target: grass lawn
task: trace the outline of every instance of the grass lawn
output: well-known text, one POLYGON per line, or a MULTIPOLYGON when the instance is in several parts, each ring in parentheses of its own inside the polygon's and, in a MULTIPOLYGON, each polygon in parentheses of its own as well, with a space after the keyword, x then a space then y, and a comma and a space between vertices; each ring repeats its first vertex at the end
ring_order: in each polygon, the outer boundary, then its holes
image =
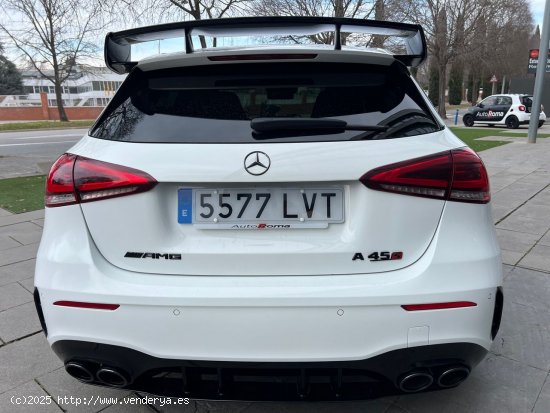
MULTIPOLYGON (((451 127, 452 132, 469 146, 477 152, 506 144, 511 142, 505 141, 481 141, 476 139, 489 136, 516 137, 527 137, 527 133, 514 133, 499 129, 491 128, 457 128, 451 127)), ((538 134, 538 138, 545 138, 550 137, 550 134, 538 134)))
POLYGON ((96 120, 77 120, 75 121, 64 122, 56 121, 46 121, 26 122, 22 122, 8 123, 0 124, 0 131, 15 131, 22 130, 45 129, 54 129, 77 128, 87 128, 91 126, 96 120))
POLYGON ((14 213, 21 213, 40 209, 44 208, 44 197, 45 175, 40 176, 22 177, 12 178, 0 180, 0 207, 14 213))

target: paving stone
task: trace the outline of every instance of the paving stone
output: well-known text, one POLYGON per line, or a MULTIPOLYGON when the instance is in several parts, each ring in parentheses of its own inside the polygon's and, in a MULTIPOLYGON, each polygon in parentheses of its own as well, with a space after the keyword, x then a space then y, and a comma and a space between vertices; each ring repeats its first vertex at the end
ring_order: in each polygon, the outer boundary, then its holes
POLYGON ((397 405, 392 405, 384 412, 387 413, 407 413, 407 410, 406 410, 402 408, 397 405))
POLYGON ((547 376, 545 383, 539 396, 534 407, 533 413, 546 413, 550 412, 550 377, 547 376))
POLYGON ((62 411, 42 388, 34 381, 29 381, 14 389, 0 395, 0 412, 19 413, 35 412, 38 413, 61 413, 62 411), (31 402, 37 403, 30 405, 22 402, 31 402))
POLYGON ((550 203, 550 188, 545 189, 539 193, 529 201, 530 203, 538 205, 549 205, 550 203))
POLYGON ((507 278, 512 271, 513 271, 515 267, 512 265, 503 264, 503 279, 507 279, 507 278))
POLYGON ((505 167, 501 167, 493 165, 487 165, 486 163, 487 173, 488 171, 488 176, 491 177, 498 174, 503 171, 507 170, 509 168, 505 167))
POLYGON ((501 248, 506 250, 511 251, 523 253, 527 252, 538 240, 541 236, 528 233, 506 230, 498 228, 496 230, 499 243, 501 248))
POLYGON ((4 234, 0 234, 0 251, 5 250, 10 248, 14 248, 23 245, 12 238, 8 235, 4 234))
POLYGON ((43 228, 44 224, 44 219, 38 219, 36 220, 32 220, 31 222, 40 227, 43 228))
POLYGON ((5 235, 9 236, 21 244, 27 245, 39 242, 42 234, 42 229, 38 226, 30 222, 22 222, 17 224, 2 226, 0 228, 0 235, 5 235))
POLYGON ((499 332, 493 343, 491 350, 494 354, 501 355, 519 362, 523 364, 545 370, 547 373, 550 368, 550 333, 549 314, 548 310, 533 307, 515 303, 505 298, 502 320, 499 332))
POLYGON ((520 232, 528 233, 541 236, 546 233, 550 226, 550 224, 542 225, 539 219, 531 218, 522 216, 517 210, 511 215, 509 216, 497 225, 497 228, 520 232))
POLYGON ((550 272, 550 246, 540 245, 535 245, 529 252, 519 263, 520 266, 531 268, 538 269, 550 272))
POLYGON ((34 276, 34 272, 36 261, 35 259, 28 259, 30 260, 23 261, 16 263, 0 267, 0 286, 14 282, 20 281, 26 279, 32 278, 34 276))
POLYGON ((538 242, 538 244, 548 246, 550 246, 550 231, 548 231, 538 242))
POLYGON ((22 280, 20 280, 19 283, 21 285, 28 291, 32 293, 34 292, 34 277, 33 277, 22 280))
POLYGON ((505 188, 520 179, 516 176, 505 174, 498 174, 496 175, 490 176, 490 184, 491 194, 495 194, 504 188, 505 188))
POLYGON ((550 222, 550 205, 544 205, 533 203, 530 201, 523 205, 520 210, 516 212, 522 216, 539 220, 540 222, 545 224, 550 222))
MULTIPOLYGON (((337 411, 339 413, 366 412, 371 413, 384 413, 393 403, 397 399, 394 397, 363 401, 345 402, 305 403, 277 403, 273 402, 265 403, 253 403, 244 411, 247 413, 332 413, 337 411)), ((226 410, 216 410, 221 412, 226 410)))
MULTIPOLYGON (((153 413, 158 410, 154 410, 147 405, 135 404, 130 404, 135 400, 136 396, 128 396, 123 399, 120 404, 116 404, 108 407, 100 412, 105 413, 153 413), (124 403, 127 402, 128 404, 124 403)), ((189 411, 187 412, 191 413, 195 411, 191 409, 180 409, 180 413, 181 412, 189 411)))
POLYGON ((6 310, 13 307, 33 301, 32 294, 24 288, 18 283, 11 283, 1 286, 0 287, 0 311, 6 310))
MULTIPOLYGON (((206 401, 199 400, 195 401, 194 400, 195 408, 194 412, 199 413, 236 413, 243 412, 251 408, 255 404, 265 404, 263 403, 241 402, 228 402, 206 401)), ((287 403, 280 403, 281 406, 287 403)), ((267 403, 270 404, 278 404, 276 403, 267 403)))
POLYGON ((509 274, 504 283, 504 300, 514 302, 522 305, 529 306, 545 310, 550 311, 550 274, 545 273, 533 270, 516 267, 509 274))
POLYGON ((63 364, 61 362, 50 348, 50 347, 43 333, 37 334, 9 344, 0 347, 0 366, 2 366, 2 374, 0 374, 0 394, 17 387, 29 381, 38 376, 45 374, 58 368, 63 364))
POLYGON ((38 250, 38 244, 36 243, 3 250, 0 256, 0 267, 6 265, 12 264, 18 262, 24 261, 35 258, 38 250))
POLYGON ((6 216, 0 216, 0 227, 3 226, 29 221, 31 220, 42 219, 44 218, 44 209, 40 210, 34 211, 18 214, 14 214, 6 216))
POLYGON ((510 251, 503 249, 501 249, 501 254, 502 262, 505 264, 512 265, 516 265, 517 262, 520 261, 524 254, 519 252, 510 251))
POLYGON ((5 311, 0 312, 0 338, 5 342, 9 342, 42 330, 35 308, 34 301, 23 305, 11 308, 5 311))
POLYGON ((492 196, 492 202, 501 206, 512 206, 516 207, 524 203, 545 188, 546 184, 522 183, 516 182, 497 192, 497 193, 492 196))
MULTIPOLYGON (((186 401, 181 398, 171 398, 155 396, 142 392, 134 392, 135 396, 147 401, 150 408, 157 412, 163 413, 182 412, 190 411, 188 412, 198 413, 198 403, 206 403, 206 401, 199 401, 188 399, 186 401), (162 403, 159 399, 163 399, 162 403)), ((228 410, 222 410, 226 413, 236 413, 231 409, 237 404, 246 404, 246 408, 251 403, 243 402, 244 403, 236 402, 225 402, 222 401, 218 402, 211 402, 223 406, 228 410)))
POLYGON ((493 204, 492 205, 492 212, 493 222, 496 223, 503 219, 506 216, 511 212, 514 211, 512 207, 497 206, 493 204))
POLYGON ((127 390, 123 390, 111 389, 82 383, 66 373, 65 369, 63 367, 36 378, 37 380, 44 389, 51 395, 56 398, 60 397, 59 405, 67 412, 97 412, 105 408, 118 398, 122 399, 132 393, 127 390), (81 398, 82 404, 71 403, 70 396, 81 398))
POLYGON ((541 171, 540 169, 538 170, 525 176, 518 181, 519 182, 531 183, 547 185, 550 184, 550 174, 546 171, 541 171))
POLYGON ((542 387, 547 373, 539 369, 527 366, 507 358, 489 354, 472 372, 469 378, 456 388, 441 391, 400 396, 395 403, 409 412, 417 413, 439 412, 452 413, 496 412, 517 413, 530 412, 542 387))

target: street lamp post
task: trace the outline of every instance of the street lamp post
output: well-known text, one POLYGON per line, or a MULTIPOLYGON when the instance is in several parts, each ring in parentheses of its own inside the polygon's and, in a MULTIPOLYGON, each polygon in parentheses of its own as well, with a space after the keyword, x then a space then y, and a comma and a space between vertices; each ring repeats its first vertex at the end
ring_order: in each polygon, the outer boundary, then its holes
POLYGON ((550 0, 546 0, 539 52, 533 97, 533 104, 531 110, 531 114, 529 126, 528 143, 535 143, 536 141, 543 89, 550 39, 550 0))

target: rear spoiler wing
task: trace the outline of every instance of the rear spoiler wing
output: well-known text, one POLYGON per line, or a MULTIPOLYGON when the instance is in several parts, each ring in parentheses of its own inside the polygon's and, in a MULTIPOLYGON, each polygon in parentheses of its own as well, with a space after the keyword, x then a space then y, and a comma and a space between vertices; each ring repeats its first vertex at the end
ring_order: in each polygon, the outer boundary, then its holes
POLYGON ((360 33, 403 38, 407 54, 398 54, 393 57, 408 66, 416 67, 426 59, 426 39, 421 25, 402 23, 348 18, 281 16, 275 17, 253 17, 187 21, 138 28, 108 33, 105 40, 105 48, 104 52, 106 65, 115 72, 121 74, 128 72, 139 63, 131 58, 131 44, 182 37, 185 43, 185 52, 189 54, 194 52, 192 36, 207 36, 218 37, 229 36, 308 35, 330 31, 334 31, 334 50, 342 50, 341 33, 360 33))

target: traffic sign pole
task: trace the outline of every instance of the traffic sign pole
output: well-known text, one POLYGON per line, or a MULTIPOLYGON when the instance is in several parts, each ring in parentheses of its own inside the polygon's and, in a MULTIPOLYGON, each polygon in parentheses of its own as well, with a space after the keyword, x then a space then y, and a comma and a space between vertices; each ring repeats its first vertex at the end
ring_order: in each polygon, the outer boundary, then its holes
POLYGON ((541 104, 545 73, 548 53, 550 40, 550 0, 546 0, 539 52, 538 62, 535 81, 535 85, 533 95, 533 104, 531 110, 531 114, 529 126, 528 143, 536 143, 536 141, 541 104))

